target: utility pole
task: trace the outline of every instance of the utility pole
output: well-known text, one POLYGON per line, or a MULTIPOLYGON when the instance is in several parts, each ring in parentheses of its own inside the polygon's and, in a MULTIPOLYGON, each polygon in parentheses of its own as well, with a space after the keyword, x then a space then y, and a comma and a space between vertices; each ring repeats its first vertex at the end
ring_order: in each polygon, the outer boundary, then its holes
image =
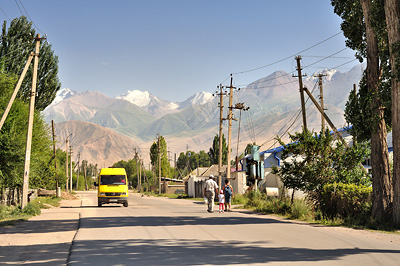
POLYGON ((140 185, 139 171, 138 168, 139 170, 138 165, 138 159, 137 148, 134 148, 135 154, 136 169, 137 171, 136 170, 137 174, 137 188, 140 193, 141 188, 140 185))
POLYGON ((177 161, 176 157, 176 153, 174 153, 174 169, 176 169, 176 161, 177 161))
MULTIPOLYGON (((320 98, 320 105, 323 110, 327 110, 324 107, 323 87, 322 77, 324 76, 328 76, 325 74, 321 74, 321 73, 317 75, 319 76, 314 76, 319 78, 319 82, 320 98)), ((323 134, 325 130, 325 119, 323 114, 321 114, 321 130, 323 134)))
POLYGON ((160 136, 159 132, 157 136, 158 138, 158 153, 159 169, 159 194, 161 194, 161 156, 160 141, 160 136))
MULTIPOLYGON (((228 140, 227 167, 227 179, 230 180, 230 165, 231 149, 231 145, 232 125, 232 119, 233 99, 233 89, 236 87, 233 87, 233 78, 231 73, 231 79, 229 89, 230 89, 229 96, 229 106, 228 119, 228 140)), ((219 184, 219 187, 221 187, 221 181, 219 184)))
MULTIPOLYGON (((297 66, 299 82, 300 91, 301 103, 302 112, 303 122, 303 130, 307 130, 306 113, 304 95, 304 88, 302 80, 303 74, 302 76, 301 69, 302 71, 300 60, 301 60, 301 56, 300 55, 295 58, 297 62, 297 66)), ((303 75, 306 76, 306 75, 307 74, 303 75)), ((295 77, 297 76, 292 76, 295 77)))
POLYGON ((36 41, 35 54, 33 70, 32 85, 30 99, 30 105, 28 123, 27 137, 25 157, 24 172, 22 194, 22 198, 21 207, 22 209, 27 205, 28 201, 29 177, 30 165, 31 147, 33 126, 34 112, 37 81, 38 62, 39 58, 40 43, 41 39, 39 33, 35 39, 36 41))
POLYGON ((78 190, 78 185, 79 175, 79 171, 80 157, 80 152, 78 152, 78 161, 76 165, 78 167, 77 174, 76 186, 76 190, 78 190))
POLYGON ((216 94, 220 96, 219 106, 220 110, 219 137, 219 147, 218 166, 218 183, 219 187, 221 187, 222 179, 222 148, 223 134, 222 136, 223 128, 223 119, 224 121, 223 114, 223 109, 224 105, 223 104, 223 97, 226 93, 227 92, 223 92, 223 88, 224 88, 221 83, 220 85, 216 87, 220 89, 219 93, 216 94))
POLYGON ((140 185, 140 190, 142 187, 142 172, 141 163, 141 159, 140 155, 138 159, 139 165, 139 179, 140 183, 139 181, 140 185))
POLYGON ((72 170, 73 172, 72 165, 72 157, 73 153, 72 151, 72 147, 70 144, 69 148, 70 146, 70 192, 72 193, 73 190, 72 185, 72 170))
POLYGON ((68 155, 69 157, 68 152, 68 141, 70 134, 66 139, 66 149, 65 147, 66 157, 65 167, 66 175, 66 190, 68 193, 69 189, 69 185, 68 170, 68 155))
POLYGON ((88 190, 88 186, 86 172, 86 167, 87 162, 86 160, 86 164, 84 160, 82 166, 83 167, 84 175, 85 184, 85 188, 86 192, 88 190))
POLYGON ((57 164, 56 149, 55 132, 54 120, 52 120, 52 131, 53 145, 53 149, 55 165, 55 172, 56 190, 56 197, 60 197, 59 184, 59 182, 57 170, 57 164))

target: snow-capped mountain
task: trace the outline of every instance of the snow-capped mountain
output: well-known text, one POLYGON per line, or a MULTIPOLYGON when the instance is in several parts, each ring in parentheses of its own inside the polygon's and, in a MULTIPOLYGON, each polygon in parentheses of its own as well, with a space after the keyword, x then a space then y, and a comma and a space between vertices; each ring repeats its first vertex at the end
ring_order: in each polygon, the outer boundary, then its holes
POLYGON ((199 92, 182 102, 178 102, 176 103, 167 101, 159 98, 146 91, 133 90, 119 96, 114 97, 117 99, 122 99, 130 102, 140 107, 145 110, 150 114, 156 117, 161 117, 167 114, 175 113, 189 106, 197 105, 201 105, 210 102, 213 98, 212 94, 207 92, 199 92))
POLYGON ((51 105, 55 105, 62 101, 71 97, 77 94, 77 92, 72 90, 68 88, 63 88, 58 91, 55 98, 51 104, 51 105))
POLYGON ((156 117, 160 117, 166 114, 173 113, 179 109, 179 105, 159 98, 153 95, 147 91, 143 92, 138 90, 133 90, 119 96, 114 97, 117 99, 122 99, 130 102, 140 107, 146 111, 150 114, 156 117))
POLYGON ((191 105, 202 105, 207 103, 213 100, 214 98, 214 97, 211 93, 202 91, 203 92, 199 92, 194 95, 190 97, 186 100, 177 104, 179 104, 179 109, 183 109, 191 105))
POLYGON ((320 74, 324 75, 323 76, 323 81, 331 81, 335 74, 337 73, 341 73, 341 72, 334 69, 323 69, 325 70, 318 71, 304 79, 310 82, 315 82, 319 79, 318 76, 320 74))

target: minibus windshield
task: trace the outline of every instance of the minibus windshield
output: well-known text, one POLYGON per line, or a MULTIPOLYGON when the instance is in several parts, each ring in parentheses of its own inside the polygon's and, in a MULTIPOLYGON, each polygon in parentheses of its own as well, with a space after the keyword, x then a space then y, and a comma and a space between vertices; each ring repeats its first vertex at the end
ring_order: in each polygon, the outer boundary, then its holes
POLYGON ((126 185, 126 179, 125 175, 101 175, 100 178, 100 185, 126 185))

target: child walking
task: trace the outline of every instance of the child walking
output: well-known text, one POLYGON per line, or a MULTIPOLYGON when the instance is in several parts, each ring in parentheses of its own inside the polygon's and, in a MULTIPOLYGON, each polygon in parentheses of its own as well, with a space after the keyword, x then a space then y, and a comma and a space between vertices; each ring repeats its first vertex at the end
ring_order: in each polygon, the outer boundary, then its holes
POLYGON ((219 211, 220 213, 224 213, 224 208, 225 198, 223 190, 220 190, 220 194, 218 195, 219 203, 219 211))

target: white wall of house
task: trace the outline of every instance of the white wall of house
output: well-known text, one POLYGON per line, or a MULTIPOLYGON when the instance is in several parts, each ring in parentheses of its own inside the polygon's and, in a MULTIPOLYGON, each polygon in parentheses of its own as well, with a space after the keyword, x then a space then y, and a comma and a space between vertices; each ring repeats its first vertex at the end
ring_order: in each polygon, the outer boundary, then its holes
MULTIPOLYGON (((246 173, 243 171, 240 171, 236 172, 231 172, 231 177, 230 184, 231 184, 233 189, 234 195, 238 194, 241 195, 245 193, 247 188, 246 183, 246 173)), ((223 185, 224 187, 224 184, 223 185)))
POLYGON ((188 180, 187 182, 188 184, 188 196, 190 197, 194 197, 195 195, 195 182, 209 179, 209 177, 201 176, 199 176, 191 175, 188 180))

